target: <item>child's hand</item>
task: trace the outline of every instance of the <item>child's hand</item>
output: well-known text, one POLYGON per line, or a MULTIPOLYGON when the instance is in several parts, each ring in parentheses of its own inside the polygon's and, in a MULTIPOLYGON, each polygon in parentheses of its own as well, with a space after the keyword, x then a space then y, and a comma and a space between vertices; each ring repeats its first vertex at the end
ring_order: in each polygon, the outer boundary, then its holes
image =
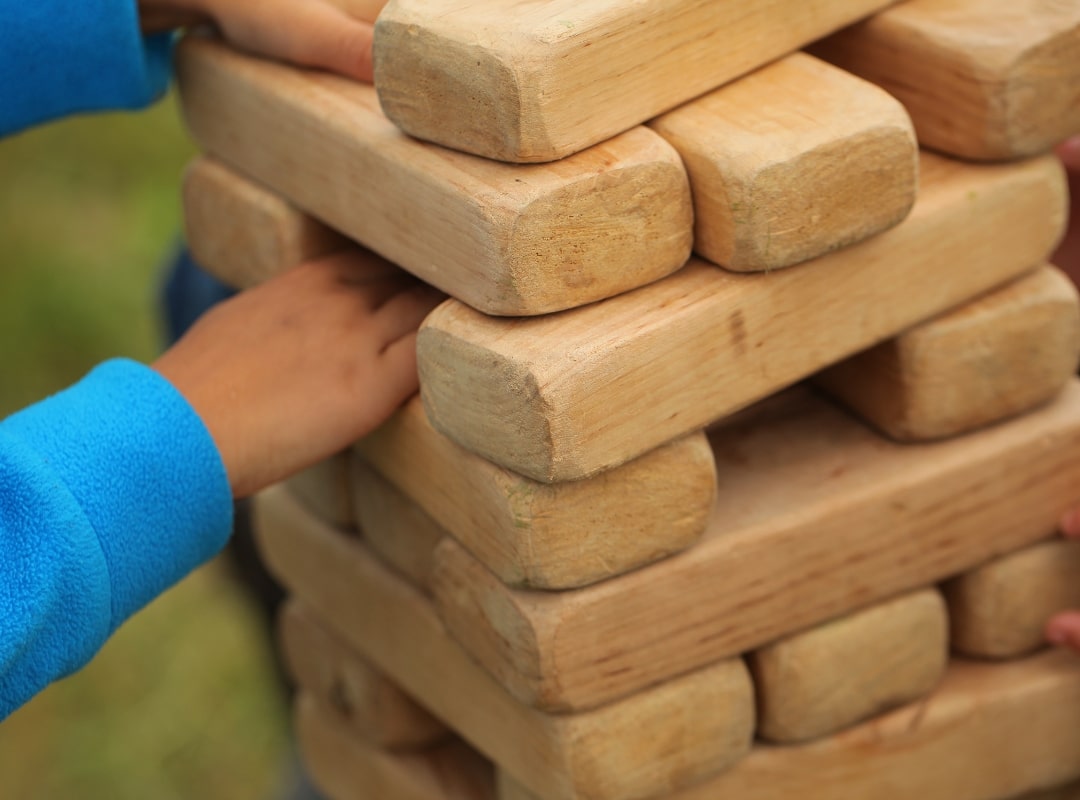
POLYGON ((300 65, 324 69, 365 82, 372 82, 372 23, 386 0, 138 0, 143 30, 147 32, 160 31, 208 20, 214 23, 232 44, 255 53, 300 65))
POLYGON ((415 341, 417 326, 442 297, 377 257, 362 251, 349 251, 302 265, 213 308, 153 365, 185 396, 205 423, 219 449, 235 496, 246 496, 339 451, 378 426, 417 389, 415 341))

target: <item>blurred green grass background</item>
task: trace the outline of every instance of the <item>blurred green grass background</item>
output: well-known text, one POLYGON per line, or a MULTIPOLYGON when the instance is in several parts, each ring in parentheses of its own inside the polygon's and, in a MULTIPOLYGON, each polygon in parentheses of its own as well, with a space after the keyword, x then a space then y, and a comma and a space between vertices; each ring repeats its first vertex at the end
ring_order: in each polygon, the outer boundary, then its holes
MULTIPOLYGON (((286 716, 253 608, 217 561, 189 578, 123 627, 86 670, 52 687, 0 725, 0 795, 23 800, 63 800, 67 798, 253 800, 275 797, 284 777, 286 716)), ((155 298, 161 264, 180 231, 179 181, 183 166, 194 151, 183 132, 172 98, 145 113, 72 119, 0 141, 0 369, 0 417, 76 381, 95 364, 114 355, 151 361, 161 344, 155 298)))

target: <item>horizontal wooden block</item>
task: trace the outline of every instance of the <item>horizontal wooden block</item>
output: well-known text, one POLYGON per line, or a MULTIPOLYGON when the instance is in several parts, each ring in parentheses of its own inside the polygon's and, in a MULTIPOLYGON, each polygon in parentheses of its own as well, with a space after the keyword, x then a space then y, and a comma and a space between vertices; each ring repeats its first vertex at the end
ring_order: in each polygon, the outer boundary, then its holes
POLYGON ((915 200, 918 164, 915 134, 904 107, 881 89, 809 55, 796 53, 651 121, 650 126, 676 148, 688 169, 695 210, 695 252, 710 261, 735 271, 761 271, 791 266, 863 240, 899 223, 909 212, 915 200))
POLYGON ((324 705, 334 710, 353 735, 380 749, 423 749, 448 738, 451 732, 385 675, 362 659, 353 656, 343 657, 344 648, 298 602, 290 601, 284 608, 279 619, 279 645, 290 674, 303 690, 324 705))
POLYGON ((635 572, 571 592, 528 592, 508 588, 450 540, 439 545, 433 587, 443 619, 459 641, 522 701, 547 709, 582 709, 598 705, 700 666, 744 652, 888 597, 935 583, 994 557, 1048 537, 1065 511, 1075 505, 1080 481, 1080 384, 1073 383, 1055 403, 1016 420, 965 437, 932 444, 902 445, 883 439, 824 400, 798 392, 777 402, 775 408, 718 431, 714 438, 720 494, 706 537, 689 550, 635 572))
POLYGON ((374 88, 345 79, 244 56, 210 40, 188 37, 179 49, 177 70, 184 114, 192 134, 203 148, 268 186, 323 221, 429 283, 485 313, 501 315, 543 314, 598 300, 656 280, 682 267, 691 250, 693 218, 688 180, 677 154, 660 136, 641 127, 561 163, 520 169, 421 143, 402 134, 382 115, 374 88))
POLYGON ((185 173, 182 192, 186 240, 196 261, 211 271, 219 280, 234 288, 247 288, 299 264, 349 246, 347 239, 298 209, 277 195, 209 157, 199 157, 189 164, 185 173))
POLYGON ((435 549, 446 533, 442 527, 395 486, 380 475, 361 457, 354 455, 352 466, 352 488, 357 510, 357 516, 365 542, 374 554, 397 571, 421 591, 428 593, 434 564, 435 549))
POLYGON ((758 736, 776 743, 796 743, 832 734, 862 720, 929 695, 945 674, 949 651, 947 610, 940 594, 934 590, 925 590, 893 599, 775 642, 750 654, 748 661, 754 680, 758 698, 758 736))
POLYGON ((684 0, 646 0, 629 4, 615 0, 551 0, 527 5, 488 0, 464 4, 447 0, 391 0, 377 21, 374 48, 376 85, 387 116, 413 136, 495 159, 517 162, 549 161, 567 156, 628 129, 888 5, 888 0, 749 0, 718 4, 684 0))
POLYGON ((715 468, 706 436, 698 432, 649 453, 609 473, 573 483, 547 485, 503 469, 465 450, 432 428, 419 401, 414 400, 358 446, 359 451, 376 468, 508 584, 553 589, 577 587, 619 574, 679 551, 697 541, 704 532, 716 493, 715 468))
POLYGON ((336 527, 355 528, 357 521, 353 501, 350 477, 350 457, 348 453, 342 453, 314 465, 294 475, 285 481, 288 490, 310 511, 336 527))
POLYGON ((550 716, 518 703, 482 671, 445 631, 429 601, 371 557, 358 539, 344 536, 308 514, 285 493, 272 491, 258 496, 255 507, 256 535, 269 568, 343 641, 382 670, 484 754, 507 769, 532 790, 552 800, 642 800, 687 786, 729 767, 749 750, 753 726, 753 691, 745 664, 739 658, 709 666, 586 714, 550 716))
POLYGON ((422 398, 435 427, 476 453, 537 480, 557 482, 582 478, 624 462, 689 431, 696 430, 837 361, 1035 268, 1046 258, 1063 231, 1068 202, 1060 163, 1049 157, 1009 166, 970 165, 923 155, 921 196, 909 218, 891 231, 793 269, 753 275, 733 274, 695 260, 677 275, 646 288, 572 312, 529 320, 496 320, 458 303, 445 303, 430 316, 421 330, 418 344, 422 398))
POLYGON ((1056 395, 1076 371, 1080 352, 1080 304, 1074 284, 1056 268, 1046 267, 973 302, 920 325, 884 343, 833 366, 815 378, 817 384, 887 435, 902 441, 928 440, 960 434, 1029 410, 1056 395))
POLYGON ((1045 644, 1044 629, 1050 617, 1063 610, 1080 607, 1080 543, 1053 539, 998 558, 948 582, 944 587, 949 606, 953 647, 965 655, 990 658, 1014 658, 1031 652, 1045 644))
MULTIPOLYGON (((1057 651, 1020 662, 996 665, 955 662, 939 690, 925 702, 913 704, 839 735, 805 745, 759 747, 731 771, 686 790, 668 794, 668 800, 716 800, 729 797, 741 800, 776 800, 783 797, 804 800, 866 800, 870 798, 918 798, 922 800, 996 800, 1080 777, 1080 658, 1057 651)), ((533 800, 544 795, 531 796, 506 775, 500 775, 500 800, 533 800)))
POLYGON ((1080 129, 1080 105, 1077 101, 1077 87, 1080 83, 1080 6, 1069 0, 908 0, 813 46, 811 51, 885 88, 908 107, 922 145, 970 159, 1009 159, 1044 152, 1080 129))
POLYGON ((334 800, 483 800, 492 800, 494 794, 492 766, 459 740, 453 740, 424 751, 407 754, 384 752, 354 738, 350 729, 338 716, 308 696, 301 695, 296 704, 295 721, 298 738, 305 762, 319 788, 334 800))

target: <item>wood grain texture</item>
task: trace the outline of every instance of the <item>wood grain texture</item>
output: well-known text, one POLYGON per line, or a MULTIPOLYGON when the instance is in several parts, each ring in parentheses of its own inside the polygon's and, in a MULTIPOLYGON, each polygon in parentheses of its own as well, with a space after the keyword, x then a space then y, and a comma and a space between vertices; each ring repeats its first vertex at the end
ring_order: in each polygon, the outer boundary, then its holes
POLYGON ((1013 165, 971 165, 923 155, 920 198, 910 216, 893 230, 793 269, 754 274, 733 274, 697 261, 665 281, 583 309, 531 320, 500 320, 486 317, 459 303, 444 303, 422 326, 418 344, 422 398, 435 427, 470 450, 536 480, 557 482, 581 478, 617 465, 746 406, 829 365, 1033 269, 1044 261, 1062 234, 1068 207, 1060 162, 1049 157, 1013 165))
POLYGON ((357 539, 344 536, 307 514, 286 493, 271 491, 258 496, 255 507, 256 535, 268 567, 342 640, 385 673, 483 753, 507 769, 532 790, 552 800, 643 800, 679 789, 725 769, 749 751, 753 727, 753 691, 744 662, 736 658, 702 669, 586 714, 550 716, 519 704, 480 669, 446 632, 428 600, 377 562, 357 539))
POLYGON ((965 571, 987 560, 1050 536, 1062 514, 1080 500, 1080 385, 1074 383, 1052 404, 1016 420, 962 438, 932 444, 900 445, 878 436, 823 399, 796 392, 772 409, 720 430, 714 436, 720 494, 706 537, 689 550, 624 576, 571 592, 530 592, 509 589, 451 540, 440 544, 433 585, 442 617, 453 634, 499 681, 524 702, 549 710, 581 709, 599 705, 700 666, 747 651, 851 611, 965 571))
POLYGON ((944 589, 949 606, 952 644, 957 651, 965 655, 998 659, 1020 657, 1045 645, 1044 630, 1050 616, 1063 610, 1080 607, 1080 543, 1054 539, 1000 557, 946 583, 944 589))
POLYGON ((644 455, 612 471, 581 481, 550 485, 513 473, 465 450, 432 428, 419 400, 414 400, 356 447, 377 470, 459 540, 507 584, 549 589, 574 588, 619 574, 686 548, 703 534, 716 493, 715 468, 708 443, 703 433, 694 433, 644 455))
POLYGON ((391 0, 375 27, 375 77, 383 107, 393 121, 413 136, 495 159, 516 162, 549 161, 567 156, 628 129, 888 5, 888 0, 758 0, 720 4, 695 0, 643 0, 629 4, 618 0, 550 0, 540 3, 523 0, 391 0))
POLYGON ((688 181, 678 155, 660 136, 640 127, 558 164, 515 168, 428 145, 403 135, 382 114, 373 88, 340 78, 244 56, 210 40, 189 37, 179 48, 177 70, 185 119, 196 140, 206 150, 277 191, 303 209, 424 280, 485 313, 501 315, 543 314, 595 301, 659 279, 682 267, 691 250, 693 218, 688 181))
POLYGON ((493 800, 493 766, 457 739, 417 753, 384 752, 354 737, 349 727, 333 712, 309 696, 301 695, 295 705, 295 726, 304 761, 319 789, 334 800, 487 800, 493 800))
MULTIPOLYGON (((799 746, 760 746, 731 771, 686 790, 670 794, 666 800, 776 800, 783 797, 804 800, 911 800, 996 800, 1070 781, 1080 776, 1080 658, 1055 651, 1026 660, 993 666, 962 661, 953 663, 941 687, 926 701, 909 705, 836 736, 799 746)), ((543 795, 531 795, 506 775, 500 774, 499 800, 535 800, 543 795)))
POLYGON ((928 147, 970 159, 1010 159, 1044 152, 1080 129, 1080 6, 1073 0, 909 0, 847 29, 813 47, 810 51, 885 88, 906 106, 914 122, 920 142, 928 147))
POLYGON ((1051 399, 1076 372, 1080 349, 1080 304, 1073 282, 1056 268, 1045 267, 977 300, 920 325, 888 341, 832 367, 814 378, 817 384, 884 433, 900 441, 932 440, 960 434, 1019 414, 1051 399))
POLYGON ((910 119, 900 104, 880 88, 803 53, 796 53, 651 121, 650 126, 676 148, 688 169, 695 210, 695 252, 716 264, 735 271, 761 271, 791 266, 863 240, 899 223, 912 210, 917 186, 917 145, 910 119))
POLYGON ((206 156, 193 160, 185 171, 182 194, 186 240, 196 261, 224 283, 235 288, 250 287, 301 263, 349 246, 347 239, 298 209, 287 201, 214 159, 206 156))
POLYGON ((284 482, 289 491, 310 511, 334 526, 344 528, 355 528, 357 524, 356 511, 354 507, 350 474, 350 455, 345 452, 322 461, 292 476, 284 482))
POLYGON ((855 723, 927 696, 939 683, 945 672, 949 655, 948 616, 943 599, 937 591, 930 589, 904 595, 793 635, 751 653, 748 658, 758 698, 758 736, 782 744, 802 742, 835 733, 855 723))
POLYGON ((361 658, 354 656, 335 639, 301 603, 289 601, 282 610, 278 626, 279 646, 290 674, 303 691, 333 712, 350 734, 379 749, 422 750, 450 737, 449 729, 419 705, 392 680, 361 658))

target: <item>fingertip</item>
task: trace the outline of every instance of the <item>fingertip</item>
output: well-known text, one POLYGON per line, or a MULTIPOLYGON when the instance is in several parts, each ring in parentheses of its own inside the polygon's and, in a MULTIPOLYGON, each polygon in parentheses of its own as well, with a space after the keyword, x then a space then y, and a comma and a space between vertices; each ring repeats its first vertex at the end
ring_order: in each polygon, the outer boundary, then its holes
POLYGON ((1080 538, 1080 508, 1073 508, 1066 512, 1060 520, 1059 527, 1063 535, 1068 538, 1080 538))

